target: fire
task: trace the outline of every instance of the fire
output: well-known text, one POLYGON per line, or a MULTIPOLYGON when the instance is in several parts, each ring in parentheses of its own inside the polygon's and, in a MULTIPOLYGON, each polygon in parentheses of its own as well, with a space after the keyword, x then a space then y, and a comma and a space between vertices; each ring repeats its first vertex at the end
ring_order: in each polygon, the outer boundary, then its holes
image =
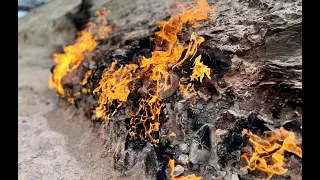
POLYGON ((135 79, 132 74, 137 70, 138 66, 139 65, 131 64, 124 66, 120 66, 120 68, 116 68, 117 63, 116 61, 112 63, 111 67, 103 72, 101 81, 99 82, 99 86, 92 92, 100 94, 98 99, 99 105, 96 109, 96 118, 105 118, 105 121, 109 119, 105 117, 111 117, 109 116, 105 116, 105 113, 108 112, 108 108, 116 101, 119 107, 124 101, 125 103, 130 92, 133 88, 133 82, 135 79))
POLYGON ((266 173, 268 177, 266 178, 269 180, 274 174, 281 175, 287 172, 289 170, 282 167, 284 163, 284 155, 285 151, 293 153, 302 158, 302 152, 301 148, 296 145, 295 140, 295 133, 286 131, 282 126, 280 129, 280 134, 276 134, 275 132, 270 131, 264 132, 265 135, 269 135, 267 139, 263 140, 259 137, 249 132, 245 128, 242 132, 243 135, 248 134, 249 136, 249 141, 255 150, 252 154, 244 153, 241 157, 249 164, 244 168, 252 171, 257 170, 266 173))
POLYGON ((85 73, 85 77, 84 78, 80 84, 82 85, 86 85, 88 81, 88 78, 92 76, 92 70, 90 70, 85 73))
POLYGON ((196 96, 196 93, 193 85, 190 83, 186 85, 184 85, 180 83, 179 86, 181 95, 186 97, 186 99, 188 99, 193 96, 196 96))
MULTIPOLYGON (((151 101, 148 101, 148 105, 151 109, 143 112, 145 115, 140 118, 140 121, 145 122, 148 118, 148 113, 151 113, 150 126, 152 128, 154 124, 158 127, 160 124, 158 119, 163 105, 159 94, 160 90, 168 90, 169 69, 170 65, 174 68, 179 66, 187 59, 195 54, 199 45, 205 40, 200 36, 197 40, 193 32, 191 35, 188 47, 180 43, 177 36, 182 32, 183 25, 187 24, 196 25, 196 20, 203 20, 208 18, 208 14, 213 18, 214 12, 205 0, 198 0, 197 2, 192 4, 196 7, 195 9, 191 8, 194 6, 186 7, 181 4, 178 4, 183 12, 178 16, 172 15, 169 21, 161 21, 157 23, 161 31, 155 33, 156 37, 151 39, 158 47, 162 47, 166 43, 165 49, 152 52, 152 58, 141 57, 140 66, 141 70, 140 75, 146 76, 150 81, 155 83, 154 87, 150 89, 151 101), (185 55, 181 60, 182 54, 186 50, 187 50, 185 55)), ((150 131, 147 127, 146 131, 148 136, 150 137, 150 131)), ((132 122, 136 122, 136 118, 134 117, 132 122)), ((143 108, 139 107, 139 110, 146 110, 143 108)), ((158 140, 153 140, 153 142, 158 142, 158 140)), ((159 130, 159 127, 154 128, 159 130)))
POLYGON ((190 83, 186 85, 184 85, 180 83, 179 85, 180 93, 181 97, 186 100, 188 100, 187 106, 188 105, 189 107, 193 107, 193 103, 194 104, 196 100, 196 96, 197 94, 194 88, 193 84, 190 83))
POLYGON ((193 72, 191 76, 190 77, 192 81, 194 80, 198 80, 198 78, 201 83, 205 75, 206 75, 208 79, 211 79, 210 74, 210 70, 211 72, 210 68, 209 68, 201 62, 200 63, 201 55, 199 55, 195 60, 194 65, 193 72))
MULTIPOLYGON (((61 81, 64 76, 78 68, 81 64, 84 58, 84 52, 90 52, 94 50, 97 44, 96 40, 100 38, 104 38, 111 33, 111 28, 107 27, 107 20, 103 21, 101 20, 99 24, 99 28, 98 32, 94 33, 96 24, 90 22, 88 25, 88 29, 79 32, 78 37, 76 41, 73 45, 66 46, 64 49, 64 53, 60 54, 54 54, 54 59, 56 63, 55 68, 54 66, 53 72, 49 80, 49 88, 56 90, 57 94, 61 97, 65 97, 65 92, 61 83, 61 81)), ((101 14, 100 19, 105 19, 107 14, 105 9, 99 13, 101 14)), ((68 101, 73 102, 72 99, 68 101)))
POLYGON ((193 57, 197 50, 197 48, 204 40, 203 36, 196 39, 194 33, 191 34, 190 41, 188 47, 180 43, 179 42, 178 37, 181 33, 184 24, 190 24, 194 26, 194 27, 198 26, 197 21, 204 20, 208 18, 214 16, 214 9, 211 8, 205 0, 198 0, 191 5, 192 6, 186 7, 180 3, 179 6, 183 12, 178 15, 172 15, 169 21, 162 21, 158 22, 159 29, 161 30, 155 33, 156 37, 151 39, 158 47, 162 47, 165 42, 167 46, 165 50, 160 50, 152 52, 152 57, 148 58, 142 57, 140 66, 142 69, 142 73, 149 71, 152 74, 148 77, 151 81, 155 81, 156 85, 155 93, 157 94, 162 88, 166 90, 168 82, 168 75, 169 77, 168 68, 169 64, 173 65, 173 68, 180 66, 184 61, 190 57, 193 57), (187 50, 185 55, 181 60, 182 54, 186 50, 187 50), (164 79, 164 83, 160 84, 160 80, 164 79), (195 9, 192 7, 196 7, 195 9))
MULTIPOLYGON (((104 7, 102 11, 96 11, 95 13, 96 19, 98 22, 98 28, 94 28, 95 32, 94 31, 95 37, 94 35, 95 40, 99 40, 107 38, 112 32, 112 29, 106 25, 108 25, 108 22, 106 18, 109 13, 104 7)), ((93 27, 96 27, 97 25, 93 23, 91 23, 89 24, 93 27)))
POLYGON ((173 159, 170 159, 168 165, 171 170, 170 176, 172 180, 201 180, 202 178, 203 177, 198 177, 194 174, 193 174, 186 176, 174 177, 174 173, 173 175, 175 168, 175 164, 173 159))
POLYGON ((137 111, 132 117, 130 123, 131 128, 130 130, 130 134, 132 139, 137 139, 138 136, 141 140, 149 141, 152 144, 158 144, 160 140, 156 137, 154 136, 158 135, 155 133, 159 131, 160 124, 159 119, 158 119, 161 112, 161 109, 163 105, 160 101, 160 97, 156 96, 152 96, 151 98, 147 99, 141 99, 139 105, 139 107, 137 111), (139 130, 139 125, 143 125, 143 128, 139 130))
POLYGON ((71 72, 79 67, 82 62, 83 58, 84 58, 83 53, 87 51, 92 51, 96 47, 96 43, 93 37, 91 32, 86 30, 80 31, 80 35, 75 43, 75 44, 68 46, 64 48, 64 53, 62 54, 54 54, 54 58, 56 63, 55 69, 54 67, 53 73, 49 81, 49 87, 55 89, 58 95, 59 95, 64 98, 65 94, 65 93, 61 83, 62 78, 70 72, 71 72))
MULTIPOLYGON (((211 8, 205 0, 197 0, 192 3, 192 5, 187 7, 181 4, 178 4, 182 11, 180 14, 171 16, 170 20, 157 22, 161 31, 155 32, 155 38, 150 38, 156 45, 158 50, 152 52, 152 56, 148 58, 142 56, 139 60, 138 66, 130 64, 127 69, 113 75, 113 67, 109 68, 112 70, 106 70, 100 82, 100 86, 94 91, 96 92, 100 91, 99 96, 99 105, 96 109, 96 118, 110 118, 110 114, 105 115, 108 111, 108 106, 110 106, 114 100, 120 101, 122 103, 126 102, 128 96, 133 89, 134 85, 134 80, 138 80, 147 79, 149 82, 149 87, 147 87, 149 97, 140 99, 138 108, 132 116, 130 123, 130 134, 132 139, 140 138, 156 145, 159 141, 158 137, 159 125, 160 127, 159 117, 163 103, 159 93, 168 89, 169 87, 169 69, 178 68, 185 61, 194 56, 200 44, 205 41, 203 37, 196 38, 194 33, 191 34, 190 41, 188 45, 179 42, 178 35, 180 35, 185 24, 191 24, 194 28, 198 26, 197 21, 204 20, 210 17, 211 19, 214 15, 214 9, 211 8), (182 57, 183 52, 187 53, 182 57)), ((201 56, 197 58, 200 61, 201 56)))

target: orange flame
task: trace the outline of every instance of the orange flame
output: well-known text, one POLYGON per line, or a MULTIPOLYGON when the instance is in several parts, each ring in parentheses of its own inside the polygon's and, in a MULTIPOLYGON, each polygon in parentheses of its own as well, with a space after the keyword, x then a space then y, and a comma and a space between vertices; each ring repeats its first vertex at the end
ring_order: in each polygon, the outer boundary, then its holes
MULTIPOLYGON (((175 16, 173 14, 169 21, 161 21, 157 23, 161 31, 155 32, 156 37, 151 39, 157 46, 159 50, 152 52, 152 56, 150 58, 140 57, 139 66, 139 71, 134 74, 137 69, 137 65, 130 64, 123 68, 122 67, 117 71, 114 70, 115 63, 107 70, 104 73, 99 86, 94 92, 99 92, 99 105, 96 109, 96 117, 99 118, 110 119, 110 114, 105 115, 108 111, 108 107, 116 100, 123 103, 126 102, 129 94, 133 89, 135 80, 146 78, 151 82, 148 88, 148 93, 150 97, 145 99, 141 98, 139 104, 139 108, 132 116, 130 123, 131 128, 129 133, 133 139, 139 137, 153 144, 157 144, 160 141, 154 135, 159 129, 160 124, 159 117, 163 105, 159 92, 162 90, 166 90, 170 87, 168 82, 169 78, 169 67, 177 67, 190 57, 193 57, 196 52, 199 45, 204 41, 203 37, 196 38, 195 33, 191 33, 190 42, 187 46, 178 41, 178 36, 181 32, 184 25, 188 23, 195 27, 198 26, 197 21, 206 19, 209 17, 213 17, 214 11, 205 0, 196 0, 189 8, 179 3, 182 13, 175 16), (144 127, 139 133, 137 128, 141 123, 144 127), (186 55, 181 59, 182 54, 186 49, 186 55)), ((202 57, 198 57, 199 61, 202 57)))
MULTIPOLYGON (((166 44, 163 50, 159 50, 152 52, 152 58, 141 57, 140 64, 141 70, 139 76, 146 76, 150 81, 155 83, 155 87, 149 89, 152 96, 151 100, 147 101, 148 105, 151 109, 145 109, 140 107, 139 110, 146 110, 143 117, 139 120, 145 123, 148 118, 148 110, 151 114, 150 125, 151 128, 153 125, 160 126, 158 119, 162 105, 159 93, 162 90, 166 90, 170 87, 168 86, 169 74, 168 69, 169 71, 170 63, 174 68, 180 66, 184 61, 195 54, 199 45, 205 40, 202 36, 197 40, 193 32, 191 35, 188 47, 182 44, 178 40, 178 35, 181 33, 183 25, 187 24, 187 23, 195 26, 197 25, 196 21, 200 20, 204 20, 208 18, 208 15, 213 18, 214 11, 205 0, 199 0, 192 2, 194 6, 186 7, 179 3, 182 13, 176 16, 172 15, 169 21, 161 21, 157 23, 161 31, 155 32, 156 37, 151 39, 158 47, 162 47, 166 44), (181 59, 182 54, 184 50, 187 50, 185 56, 181 59)), ((150 128, 149 130, 146 125, 146 133, 150 138, 150 128)), ((133 124, 137 123, 136 118, 133 118, 132 123, 133 124)), ((152 142, 158 142, 158 140, 152 140, 152 142)), ((154 128, 159 130, 159 127, 154 128)))
POLYGON ((197 93, 195 91, 194 86, 190 83, 186 85, 184 85, 180 83, 179 86, 181 95, 187 99, 192 98, 190 97, 195 97, 197 93))
POLYGON ((54 88, 58 94, 62 97, 64 97, 64 90, 61 83, 62 78, 70 72, 78 68, 82 62, 83 58, 84 58, 83 53, 86 51, 92 51, 96 47, 96 43, 92 36, 91 32, 89 31, 85 31, 85 30, 80 32, 80 37, 79 37, 74 45, 71 45, 64 48, 64 53, 62 54, 54 54, 54 58, 56 63, 56 65, 53 71, 53 73, 49 81, 49 86, 50 88, 54 88))
POLYGON ((174 177, 174 174, 173 174, 175 170, 175 164, 173 159, 170 159, 168 165, 171 170, 170 176, 172 180, 201 180, 202 178, 203 177, 198 177, 194 174, 193 174, 186 176, 174 177))
POLYGON ((188 24, 198 26, 197 21, 204 20, 211 16, 211 19, 214 15, 214 9, 211 8, 205 0, 198 0, 189 7, 186 7, 180 3, 179 6, 183 12, 179 15, 176 16, 172 15, 169 21, 162 21, 158 22, 159 29, 161 30, 155 33, 156 37, 151 39, 158 47, 162 47, 166 43, 168 47, 164 50, 156 51, 152 52, 152 57, 148 58, 142 57, 140 66, 142 69, 142 73, 149 71, 151 74, 149 79, 156 82, 156 94, 162 89, 166 90, 168 87, 168 65, 172 64, 174 68, 179 66, 187 59, 195 54, 199 45, 205 40, 202 36, 197 40, 195 37, 194 33, 191 34, 189 46, 187 47, 179 43, 178 39, 178 35, 181 33, 183 25, 188 24), (180 60, 184 50, 187 50, 184 58, 180 60), (164 82, 162 86, 160 84, 160 79, 164 79, 164 82), (196 7, 195 9, 192 7, 196 7))
POLYGON ((125 66, 121 66, 120 68, 116 69, 116 65, 117 63, 116 61, 112 63, 111 67, 103 72, 101 81, 99 82, 99 86, 92 92, 95 93, 99 93, 99 100, 98 98, 99 105, 96 109, 96 117, 99 118, 105 118, 106 121, 110 118, 106 118, 105 114, 108 110, 108 107, 111 106, 114 101, 118 101, 117 102, 120 107, 123 104, 120 102, 126 102, 128 96, 130 92, 133 88, 132 82, 136 79, 133 77, 133 73, 137 70, 138 66, 134 64, 130 64, 125 66))
POLYGON ((84 85, 87 84, 88 80, 88 78, 92 76, 92 70, 90 70, 85 73, 85 77, 84 78, 80 84, 80 85, 84 85))
MULTIPOLYGON (((88 23, 88 29, 78 32, 78 37, 76 41, 73 45, 67 46, 64 49, 64 53, 60 54, 54 54, 54 59, 56 63, 55 67, 51 76, 49 80, 49 88, 56 90, 57 94, 61 97, 65 97, 65 93, 61 81, 64 76, 78 68, 81 64, 84 58, 83 53, 87 51, 93 51, 97 44, 96 39, 103 38, 107 37, 111 32, 111 28, 106 27, 107 21, 103 21, 103 25, 101 20, 100 25, 100 29, 94 35, 93 31, 95 30, 96 24, 92 23, 93 22, 88 23)), ((103 17, 99 17, 104 19, 107 14, 105 9, 98 13, 101 13, 103 17)), ((72 100, 69 101, 72 102, 72 100)))
POLYGON ((211 79, 210 74, 210 68, 207 67, 209 66, 204 65, 201 61, 200 63, 201 55, 200 55, 195 59, 194 63, 193 72, 191 76, 190 77, 192 81, 194 80, 198 80, 198 78, 200 82, 202 82, 202 78, 203 79, 205 75, 209 78, 207 79, 211 79))
MULTIPOLYGON (((280 129, 280 135, 277 134, 271 131, 263 132, 270 137, 264 140, 250 132, 249 133, 249 141, 254 148, 253 154, 245 153, 241 156, 248 164, 245 168, 251 171, 257 170, 266 173, 268 177, 266 178, 269 180, 274 174, 281 175, 287 172, 289 170, 282 167, 284 163, 284 152, 287 151, 293 153, 302 158, 302 150, 295 143, 295 133, 286 131, 282 126, 280 129), (282 142, 282 145, 281 145, 277 142, 282 142)), ((243 135, 248 133, 248 132, 245 128, 242 132, 243 135)))
POLYGON ((196 101, 196 96, 197 94, 194 88, 193 84, 190 83, 186 85, 184 85, 180 83, 179 86, 180 90, 180 94, 183 99, 187 100, 187 104, 191 109, 196 101))

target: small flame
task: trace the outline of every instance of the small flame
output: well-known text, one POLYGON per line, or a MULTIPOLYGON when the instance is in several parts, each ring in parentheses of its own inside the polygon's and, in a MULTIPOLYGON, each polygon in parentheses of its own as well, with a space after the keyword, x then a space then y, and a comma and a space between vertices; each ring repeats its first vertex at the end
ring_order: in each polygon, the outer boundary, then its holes
POLYGON ((201 61, 200 63, 201 55, 200 55, 195 59, 194 63, 193 72, 191 76, 190 77, 192 81, 194 80, 198 80, 200 77, 200 80, 198 81, 202 82, 202 80, 206 74, 207 78, 211 79, 210 74, 211 71, 209 67, 208 69, 208 66, 204 65, 201 61))
POLYGON ((179 85, 181 96, 186 98, 187 99, 192 98, 190 97, 194 97, 198 94, 195 91, 193 84, 190 83, 186 85, 184 85, 180 83, 179 85))
POLYGON ((186 100, 188 100, 187 103, 187 104, 191 109, 196 101, 196 96, 197 94, 194 88, 193 84, 190 83, 186 85, 184 85, 180 83, 179 85, 180 93, 181 97, 186 100))
POLYGON ((169 136, 171 137, 175 137, 177 135, 173 132, 171 132, 169 136))
MULTIPOLYGON (((269 180, 274 174, 281 175, 287 172, 289 170, 282 167, 284 163, 284 152, 287 151, 293 153, 302 158, 302 149, 295 144, 295 133, 286 131, 282 126, 280 129, 280 135, 277 134, 269 130, 263 133, 269 136, 267 139, 263 140, 259 137, 249 132, 249 141, 254 148, 253 154, 245 153, 241 156, 248 164, 245 168, 251 171, 257 170, 266 173, 268 177, 266 178, 269 180), (277 142, 282 142, 282 145, 281 145, 277 142)), ((248 130, 244 129, 242 132, 243 135, 248 134, 248 130)))
POLYGON ((80 84, 81 85, 83 86, 87 84, 88 80, 88 77, 89 79, 92 75, 92 70, 90 70, 85 73, 85 77, 84 78, 80 84))
POLYGON ((117 61, 112 63, 110 68, 105 70, 102 75, 102 79, 100 80, 99 85, 92 93, 98 93, 99 97, 98 101, 99 105, 96 109, 96 118, 105 118, 105 120, 110 119, 110 116, 105 116, 105 113, 108 112, 108 108, 116 101, 118 105, 122 106, 122 103, 127 101, 127 98, 130 92, 133 88, 133 82, 135 79, 132 74, 137 70, 138 66, 134 64, 130 64, 125 66, 121 66, 117 69, 116 67, 117 61))
POLYGON ((202 178, 203 177, 198 177, 194 174, 193 174, 186 176, 174 177, 174 174, 173 174, 175 170, 175 164, 173 159, 170 159, 168 165, 171 170, 170 176, 172 180, 201 180, 202 178))
MULTIPOLYGON (((54 54, 54 57, 56 64, 53 70, 53 72, 49 80, 49 88, 55 89, 58 95, 63 98, 65 94, 61 81, 64 76, 78 68, 81 64, 84 58, 84 52, 90 52, 94 50, 97 44, 96 40, 98 39, 107 37, 111 32, 111 28, 106 26, 108 21, 104 21, 100 21, 99 26, 99 30, 94 33, 96 25, 92 22, 88 23, 88 29, 78 32, 78 37, 76 41, 73 45, 67 46, 64 49, 64 53, 60 54, 54 54)), ((101 14, 100 19, 106 19, 106 9, 102 10, 104 11, 98 12, 101 14)), ((68 101, 72 103, 72 100, 68 101)))
POLYGON ((65 93, 61 83, 62 78, 70 72, 71 72, 79 67, 82 62, 83 58, 84 58, 83 53, 87 51, 92 51, 96 47, 96 43, 92 36, 91 32, 89 31, 85 31, 85 30, 80 32, 80 35, 74 45, 71 45, 64 48, 64 53, 62 54, 54 54, 54 57, 56 64, 49 82, 49 87, 52 88, 56 89, 57 94, 61 96, 62 97, 64 97, 65 93))

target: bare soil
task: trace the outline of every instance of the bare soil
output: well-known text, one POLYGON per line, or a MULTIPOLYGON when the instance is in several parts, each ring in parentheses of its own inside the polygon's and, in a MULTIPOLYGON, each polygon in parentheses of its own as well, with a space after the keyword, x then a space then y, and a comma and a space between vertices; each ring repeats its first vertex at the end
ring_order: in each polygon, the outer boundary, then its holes
POLYGON ((47 49, 34 46, 30 46, 21 53, 18 61, 19 69, 18 81, 19 79, 18 103, 18 163, 19 169, 18 173, 19 179, 66 179, 70 180, 75 179, 116 179, 117 175, 113 168, 113 158, 108 155, 101 141, 91 127, 91 122, 83 118, 85 116, 76 114, 75 108, 68 105, 56 97, 55 93, 48 89, 48 78, 50 74, 50 68, 53 63, 50 54, 46 53, 47 49))
POLYGON ((50 73, 50 69, 54 62, 52 56, 52 51, 56 45, 66 45, 72 42, 74 37, 75 28, 69 23, 65 17, 67 13, 79 5, 80 1, 60 1, 58 0, 37 9, 19 20, 18 75, 18 175, 19 179, 24 180, 28 179, 35 180, 41 179, 43 180, 66 179, 70 180, 111 179, 117 179, 118 175, 113 169, 113 158, 108 155, 101 140, 99 139, 91 126, 91 122, 82 118, 85 116, 76 114, 75 108, 68 105, 56 97, 55 93, 48 88, 48 80, 50 73), (63 26, 67 23, 67 28, 59 32, 54 30, 59 29, 57 26, 63 26), (54 21, 58 22, 54 27, 54 21), (54 39, 55 31, 57 36, 54 39), (47 35, 51 33, 51 37, 47 35))

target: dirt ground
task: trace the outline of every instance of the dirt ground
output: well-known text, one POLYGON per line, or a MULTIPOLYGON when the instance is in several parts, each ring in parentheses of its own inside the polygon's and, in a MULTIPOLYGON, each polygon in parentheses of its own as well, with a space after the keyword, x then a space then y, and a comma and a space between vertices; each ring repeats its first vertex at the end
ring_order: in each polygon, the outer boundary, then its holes
MULTIPOLYGON (((33 35, 29 36, 23 40, 19 39, 18 72, 18 177, 22 180, 33 180, 40 179, 44 180, 63 179, 73 180, 74 179, 82 179, 86 180, 95 179, 118 179, 112 167, 113 159, 104 150, 104 146, 97 133, 90 127, 91 122, 82 118, 84 116, 75 114, 75 108, 68 105, 58 99, 53 91, 49 90, 48 85, 48 80, 50 73, 50 69, 54 62, 52 56, 50 46, 43 46, 43 44, 51 44, 42 36, 38 36, 36 31, 33 35)), ((66 9, 59 9, 56 14, 51 14, 45 18, 39 18, 47 6, 31 14, 40 14, 32 16, 28 15, 19 20, 19 36, 28 31, 32 31, 32 22, 36 21, 43 26, 47 26, 43 22, 49 23, 48 19, 57 19, 57 14, 62 14, 78 4, 80 1, 70 1, 68 6, 64 6, 66 9)), ((69 34, 65 32, 65 35, 69 34)))
POLYGON ((50 68, 53 63, 51 56, 46 53, 46 49, 34 46, 30 46, 21 53, 18 62, 19 70, 18 81, 19 83, 18 100, 18 164, 19 168, 18 173, 19 179, 29 179, 33 180, 40 179, 87 179, 115 179, 115 175, 111 164, 113 161, 112 157, 106 155, 102 142, 98 138, 97 134, 89 130, 90 121, 83 119, 81 115, 77 116, 74 108, 69 106, 65 102, 59 101, 54 92, 48 89, 48 78, 50 74, 50 68))

